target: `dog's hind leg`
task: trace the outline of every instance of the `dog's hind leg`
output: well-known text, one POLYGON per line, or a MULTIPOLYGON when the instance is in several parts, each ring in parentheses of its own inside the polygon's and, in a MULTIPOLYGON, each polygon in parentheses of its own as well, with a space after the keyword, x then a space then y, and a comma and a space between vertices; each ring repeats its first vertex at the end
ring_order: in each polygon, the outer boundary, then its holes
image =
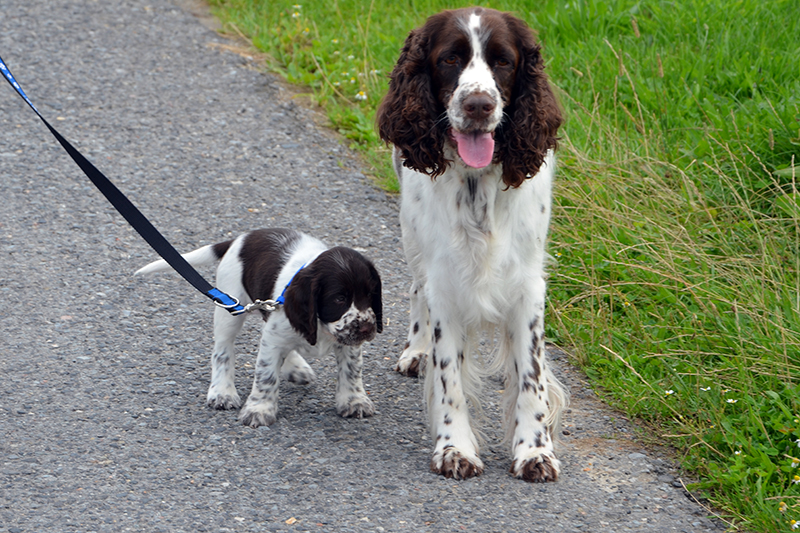
POLYGON ((409 376, 417 376, 423 373, 429 352, 431 348, 431 333, 429 309, 425 292, 426 288, 426 281, 417 244, 413 237, 404 227, 403 239, 404 243, 404 250, 408 264, 412 270, 413 280, 409 293, 410 301, 410 321, 406 345, 395 367, 396 371, 409 376))
POLYGON ((207 398, 207 405, 215 409, 234 409, 240 407, 241 400, 236 390, 234 381, 236 356, 234 350, 234 341, 240 330, 245 319, 244 315, 234 316, 224 309, 216 308, 214 319, 214 347, 211 357, 212 373, 207 398))
POLYGON ((286 358, 281 368, 280 374, 282 379, 300 385, 307 385, 315 382, 316 376, 313 370, 303 357, 299 355, 296 351, 291 351, 286 358))
POLYGON ((427 357, 430 347, 430 322, 427 302, 424 293, 424 284, 415 281, 412 285, 410 292, 411 307, 409 328, 407 342, 403 351, 395 366, 396 371, 409 376, 418 376, 424 371, 427 357))

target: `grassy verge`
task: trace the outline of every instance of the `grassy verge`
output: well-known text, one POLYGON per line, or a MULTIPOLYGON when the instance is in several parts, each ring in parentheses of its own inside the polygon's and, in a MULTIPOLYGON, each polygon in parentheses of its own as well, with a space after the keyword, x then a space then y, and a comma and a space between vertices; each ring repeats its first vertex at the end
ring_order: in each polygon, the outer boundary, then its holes
MULTIPOLYGON (((734 525, 760 531, 789 531, 800 518, 800 279, 800 203, 795 166, 800 151, 800 4, 795 0, 689 0, 675 3, 664 0, 542 0, 535 2, 492 1, 488 6, 516 12, 538 30, 549 62, 548 70, 566 112, 550 250, 554 257, 548 303, 550 339, 569 347, 589 376, 604 387, 611 402, 657 428, 658 434, 680 451, 684 464, 702 479, 698 486, 734 525)), ((275 59, 272 66, 290 81, 311 87, 318 102, 326 107, 332 124, 361 150, 388 189, 393 188, 386 151, 374 132, 374 113, 405 35, 432 13, 458 4, 438 1, 372 2, 313 0, 300 5, 254 0, 212 0, 221 19, 275 59)))

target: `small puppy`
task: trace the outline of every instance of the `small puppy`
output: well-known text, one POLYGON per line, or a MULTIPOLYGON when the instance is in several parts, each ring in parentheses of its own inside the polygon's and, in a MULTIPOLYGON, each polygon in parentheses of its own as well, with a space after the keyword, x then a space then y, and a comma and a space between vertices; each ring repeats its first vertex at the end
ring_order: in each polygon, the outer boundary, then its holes
MULTIPOLYGON (((314 380, 315 374, 303 357, 323 355, 333 349, 338 365, 338 381, 335 398, 338 415, 345 417, 364 417, 374 415, 374 407, 364 390, 362 380, 362 344, 373 339, 382 329, 381 279, 373 264, 357 251, 343 247, 329 248, 313 237, 290 229, 261 229, 244 234, 232 240, 200 248, 183 256, 191 265, 207 265, 221 259, 217 271, 217 288, 240 301, 243 306, 256 300, 276 300, 283 295, 284 303, 270 313, 261 311, 265 323, 258 353, 252 390, 239 416, 243 424, 253 427, 272 424, 276 421, 279 377, 298 384, 306 384, 314 380)), ((216 409, 234 409, 242 405, 234 383, 235 361, 234 341, 245 319, 245 314, 234 316, 222 308, 216 308, 214 319, 214 347, 211 358, 212 376, 206 404, 216 409)), ((136 275, 172 269, 163 259, 141 268, 136 275)))

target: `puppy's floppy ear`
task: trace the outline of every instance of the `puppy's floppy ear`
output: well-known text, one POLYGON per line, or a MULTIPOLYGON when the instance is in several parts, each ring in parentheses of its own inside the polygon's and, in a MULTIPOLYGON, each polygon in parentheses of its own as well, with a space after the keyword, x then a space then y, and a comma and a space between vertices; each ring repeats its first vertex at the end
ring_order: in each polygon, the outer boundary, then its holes
POLYGON ((292 327, 298 332, 313 346, 317 339, 317 307, 316 303, 320 288, 313 270, 313 265, 304 268, 295 275, 286 291, 285 296, 284 312, 292 327))
POLYGON ((382 289, 381 280, 377 270, 371 262, 369 268, 371 280, 374 284, 371 294, 371 307, 375 314, 376 320, 377 333, 381 333, 383 329, 382 306, 382 289))

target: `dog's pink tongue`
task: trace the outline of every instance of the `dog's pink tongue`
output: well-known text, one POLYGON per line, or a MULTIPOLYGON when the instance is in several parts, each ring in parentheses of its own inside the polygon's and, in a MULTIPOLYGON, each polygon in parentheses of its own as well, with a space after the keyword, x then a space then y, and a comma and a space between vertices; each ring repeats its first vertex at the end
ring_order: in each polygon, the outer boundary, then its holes
POLYGON ((453 136, 456 142, 459 155, 468 166, 476 168, 482 168, 490 164, 493 158, 494 146, 494 140, 491 133, 469 133, 465 134, 453 130, 453 136))

